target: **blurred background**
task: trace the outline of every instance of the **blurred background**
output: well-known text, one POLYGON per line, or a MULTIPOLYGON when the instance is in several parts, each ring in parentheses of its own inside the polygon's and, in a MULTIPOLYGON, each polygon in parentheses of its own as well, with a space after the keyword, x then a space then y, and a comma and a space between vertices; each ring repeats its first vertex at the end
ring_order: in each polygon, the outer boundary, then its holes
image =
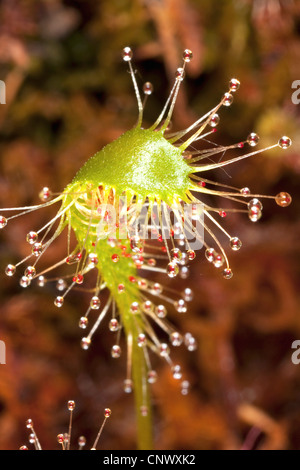
MULTIPOLYGON (((198 350, 189 354, 181 348, 175 352, 191 385, 189 395, 183 396, 163 361, 156 361, 160 377, 153 390, 155 448, 160 449, 300 449, 300 366, 291 362, 291 343, 300 337, 299 295, 300 175, 299 143, 300 106, 292 103, 292 82, 300 79, 300 3, 296 0, 96 0, 2 0, 0 4, 0 79, 6 83, 6 104, 0 104, 0 208, 38 203, 38 193, 44 185, 57 192, 62 190, 90 155, 134 125, 138 113, 131 80, 121 56, 122 47, 132 46, 139 85, 151 80, 155 91, 146 104, 145 123, 152 123, 159 113, 172 85, 176 68, 182 64, 182 52, 186 47, 193 51, 195 59, 186 67, 186 76, 177 101, 173 122, 174 131, 188 125, 219 102, 232 76, 242 81, 231 108, 225 109, 214 141, 227 144, 244 140, 251 131, 259 133, 261 148, 274 143, 283 135, 291 136, 294 145, 286 151, 278 149, 214 172, 213 179, 240 187, 248 186, 254 192, 276 195, 281 190, 291 192, 293 204, 284 210, 270 200, 265 202, 263 218, 255 225, 244 215, 228 216, 223 225, 242 240, 244 247, 237 253, 230 253, 234 277, 228 282, 206 260, 202 252, 191 265, 189 279, 162 280, 176 289, 190 287, 196 292, 187 314, 171 318, 182 331, 191 331, 198 340, 198 350)), ((6 342, 8 364, 0 366, 0 449, 16 449, 27 442, 26 418, 32 418, 43 449, 58 449, 56 434, 67 431, 68 419, 67 400, 75 400, 73 443, 82 433, 91 445, 102 422, 104 406, 113 410, 98 446, 102 449, 136 449, 133 396, 123 394, 122 385, 125 375, 125 357, 116 361, 110 357, 111 337, 101 330, 97 332, 93 345, 88 352, 81 350, 78 321, 85 311, 89 296, 76 291, 67 298, 63 309, 54 308, 55 287, 21 289, 16 278, 9 278, 2 274, 0 286, 0 338, 6 342)), ((0 235, 1 269, 27 255, 26 233, 50 219, 45 211, 12 221, 0 235)), ((65 255, 65 245, 59 243, 47 252, 46 265, 65 255)))

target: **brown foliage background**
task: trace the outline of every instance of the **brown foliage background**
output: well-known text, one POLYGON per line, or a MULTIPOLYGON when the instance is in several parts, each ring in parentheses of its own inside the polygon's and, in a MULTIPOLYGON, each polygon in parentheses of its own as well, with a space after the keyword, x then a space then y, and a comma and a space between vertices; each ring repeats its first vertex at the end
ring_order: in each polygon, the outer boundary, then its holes
MULTIPOLYGON (((291 102, 291 83, 300 78, 300 7, 298 1, 262 0, 154 0, 92 1, 2 0, 0 7, 0 78, 6 82, 6 105, 0 105, 0 207, 35 204, 41 187, 50 186, 53 191, 61 191, 89 156, 133 125, 136 118, 136 105, 129 75, 120 57, 122 47, 132 46, 138 82, 152 81, 155 91, 147 104, 146 119, 150 124, 160 111, 185 48, 193 49, 195 59, 187 66, 187 76, 179 96, 173 121, 174 129, 187 125, 218 102, 232 77, 238 77, 242 84, 232 107, 224 111, 217 137, 219 143, 239 142, 253 130, 260 134, 265 147, 284 134, 293 138, 293 147, 287 151, 275 150, 232 167, 226 172, 219 170, 212 176, 225 183, 249 187, 255 192, 274 194, 284 189, 292 194, 294 204, 284 211, 271 201, 265 203, 263 219, 255 225, 242 215, 227 216, 226 227, 243 240, 242 251, 231 256, 235 276, 227 282, 204 259, 203 253, 191 264, 190 279, 174 281, 179 290, 188 285, 196 292, 188 314, 172 318, 183 331, 192 331, 200 344, 197 352, 188 354, 180 350, 178 357, 191 384, 190 395, 182 396, 167 367, 158 361, 159 379, 153 390, 155 443, 157 449, 298 449, 300 445, 300 367, 291 362, 291 343, 300 337, 299 302, 299 154, 299 107, 291 102)), ((56 289, 31 287, 24 292, 16 280, 2 274, 0 286, 0 338, 7 343, 7 364, 0 367, 0 449, 16 449, 27 441, 26 418, 33 418, 43 449, 57 449, 56 435, 67 430, 67 399, 76 400, 73 439, 84 433, 91 445, 102 420, 103 408, 109 406, 113 412, 99 444, 101 449, 135 449, 135 429, 132 397, 124 395, 121 384, 125 373, 124 359, 115 362, 109 354, 112 339, 102 331, 98 332, 92 348, 87 352, 81 351, 78 321, 89 301, 85 294, 77 292, 68 297, 63 310, 52 306, 56 289)), ((50 219, 47 211, 12 221, 0 235, 1 268, 27 254, 26 233, 50 219)), ((64 253, 65 244, 59 243, 47 254, 46 265, 64 253)))

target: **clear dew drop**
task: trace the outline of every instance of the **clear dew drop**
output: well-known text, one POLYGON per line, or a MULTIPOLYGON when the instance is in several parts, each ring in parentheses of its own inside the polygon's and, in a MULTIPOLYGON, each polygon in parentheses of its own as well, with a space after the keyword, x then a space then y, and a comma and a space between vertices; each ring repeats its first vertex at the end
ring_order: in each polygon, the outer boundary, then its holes
POLYGON ((253 198, 253 199, 249 201, 248 205, 248 209, 251 209, 253 207, 257 208, 261 210, 263 209, 263 206, 260 200, 256 198, 253 198))
POLYGON ((74 282, 80 285, 81 284, 83 283, 84 279, 83 275, 80 273, 77 274, 77 275, 73 277, 73 282, 74 282))
POLYGON ((251 146, 253 147, 257 145, 259 141, 259 137, 256 133, 252 132, 254 133, 250 133, 247 138, 247 143, 251 146))
POLYGON ((63 306, 64 302, 64 297, 60 296, 57 296, 54 301, 54 305, 59 308, 63 306))
POLYGON ((85 446, 86 444, 86 438, 84 436, 80 436, 78 439, 78 445, 80 448, 85 446))
POLYGON ((149 370, 147 376, 148 383, 152 384, 156 382, 157 380, 157 372, 154 370, 149 370))
POLYGON ((249 218, 252 222, 256 222, 260 219, 262 215, 262 211, 256 208, 250 208, 248 214, 249 218))
POLYGON ((180 277, 183 279, 187 279, 189 276, 190 272, 188 266, 183 266, 180 271, 180 277))
POLYGON ((118 284, 118 291, 119 293, 123 293, 125 291, 125 287, 124 284, 120 284, 122 283, 118 284))
POLYGON ((101 302, 101 301, 98 296, 93 296, 90 302, 90 308, 94 310, 98 310, 100 308, 101 302))
POLYGON ((216 253, 213 263, 216 268, 218 268, 222 267, 225 261, 224 256, 220 253, 216 253))
POLYGON ((176 235, 178 237, 182 232, 182 226, 180 222, 176 222, 174 225, 174 235, 176 235))
POLYGON ((67 285, 66 281, 63 279, 58 279, 57 283, 56 284, 56 288, 58 291, 62 291, 66 289, 67 285))
POLYGON ((245 196, 248 196, 250 193, 250 189, 247 187, 243 187, 245 188, 241 188, 240 193, 245 196))
POLYGON ((113 345, 111 349, 111 354, 112 358, 119 358, 121 355, 121 347, 118 345, 113 345))
POLYGON ((180 265, 184 266, 188 264, 188 256, 186 252, 183 252, 182 255, 182 257, 180 261, 180 265))
POLYGON ((175 331, 170 334, 170 341, 173 347, 178 347, 182 344, 183 340, 183 336, 178 332, 175 331))
POLYGON ((154 307, 153 303, 151 301, 147 300, 143 303, 143 310, 146 312, 152 312, 154 307))
POLYGON ((154 283, 151 289, 151 292, 155 295, 159 295, 163 292, 163 288, 161 284, 159 283, 154 283))
POLYGON ((182 294, 183 297, 185 301, 189 302, 192 301, 193 297, 193 293, 192 289, 188 288, 185 288, 182 294))
POLYGON ((112 318, 109 322, 109 329, 111 332, 115 332, 119 330, 120 326, 118 320, 114 318, 112 318))
POLYGON ((38 277, 38 281, 37 282, 39 287, 44 287, 46 282, 46 281, 45 277, 41 275, 41 276, 38 277))
POLYGON ((179 272, 179 268, 175 262, 170 262, 167 266, 167 273, 170 278, 173 278, 177 276, 179 272))
POLYGON ((88 337, 83 337, 81 340, 81 345, 82 349, 87 350, 89 349, 91 343, 91 339, 88 337))
POLYGON ((186 313, 187 309, 186 303, 184 299, 180 299, 174 302, 174 306, 177 312, 180 313, 186 313))
POLYGON ((30 231, 26 236, 26 241, 30 244, 32 245, 37 242, 38 238, 38 234, 36 232, 32 231, 30 231))
POLYGON ((229 107, 233 102, 233 95, 230 93, 228 92, 224 94, 223 99, 223 105, 229 107))
POLYGON ((79 327, 82 329, 86 329, 88 325, 88 318, 86 316, 82 316, 79 321, 79 327))
POLYGON ((149 258, 147 262, 148 266, 152 266, 152 267, 156 266, 156 260, 153 258, 149 258))
POLYGON ((172 262, 177 263, 179 263, 181 261, 182 257, 182 252, 177 248, 173 248, 170 252, 172 260, 172 262))
POLYGON ((231 268, 228 268, 224 269, 222 274, 225 280, 226 279, 231 279, 233 275, 231 268))
POLYGON ((232 237, 230 240, 230 246, 233 251, 237 251, 242 247, 242 243, 240 239, 237 237, 232 237))
POLYGON ((138 281, 138 285, 140 289, 146 290, 148 287, 148 282, 144 279, 139 279, 138 281))
POLYGON ((188 63, 189 62, 193 59, 193 52, 190 50, 189 49, 185 49, 183 53, 183 58, 184 62, 188 63))
POLYGON ((29 436, 29 441, 32 445, 33 444, 36 442, 36 437, 34 433, 31 433, 29 436))
POLYGON ((135 265, 137 269, 141 269, 144 263, 144 260, 142 256, 137 255, 133 255, 132 258, 134 261, 135 265))
MULTIPOLYGON (((185 236, 184 234, 180 234, 178 238, 178 241, 177 242, 179 246, 184 247, 186 242, 185 240, 185 236)), ((192 220, 197 220, 193 217, 192 215, 192 220)))
POLYGON ((7 218, 3 217, 5 216, 0 216, 0 229, 3 229, 7 224, 7 218))
POLYGON ((255 198, 248 202, 248 214, 249 218, 252 222, 256 222, 261 218, 262 214, 262 209, 263 207, 261 202, 256 198, 255 198))
POLYGON ((280 138, 278 142, 279 147, 283 148, 281 149, 286 149, 292 145, 292 142, 290 138, 286 136, 284 136, 280 138))
POLYGON ((176 80, 181 81, 184 79, 185 73, 184 69, 181 66, 179 69, 178 67, 175 73, 176 80))
POLYGON ((229 87, 231 92, 235 92, 239 89, 240 85, 240 81, 238 79, 232 78, 229 83, 229 87))
POLYGON ((25 276, 29 278, 29 279, 33 279, 34 275, 35 277, 36 271, 36 270, 34 266, 29 266, 25 269, 24 276, 25 276))
POLYGON ((76 253, 78 254, 72 254, 68 256, 67 256, 66 260, 65 260, 68 265, 75 264, 73 263, 78 263, 80 261, 81 257, 81 253, 76 253))
POLYGON ((133 383, 131 379, 125 379, 123 385, 123 389, 125 393, 131 393, 133 389, 133 383))
POLYGON ((290 194, 286 192, 280 192, 280 193, 276 195, 275 200, 277 204, 281 207, 286 207, 290 205, 292 201, 292 198, 290 194))
POLYGON ((170 351, 169 347, 167 343, 161 343, 159 347, 159 352, 160 356, 165 357, 167 357, 169 355, 170 351))
POLYGON ((133 56, 133 55, 132 51, 130 47, 125 47, 122 52, 122 57, 124 61, 131 61, 131 60, 133 56))
MULTIPOLYGON (((191 216, 192 220, 199 220, 199 218, 202 214, 203 216, 203 208, 202 210, 199 206, 199 204, 192 204, 192 212, 191 216)), ((197 186, 206 187, 202 184, 206 182, 200 181, 200 185, 197 186)), ((185 236, 183 232, 181 235, 185 241, 185 236)))
POLYGON ((141 347, 145 347, 147 343, 146 335, 144 333, 140 333, 138 336, 137 341, 138 346, 141 347))
POLYGON ((112 261, 115 263, 117 263, 119 260, 120 259, 118 254, 113 254, 111 257, 112 261))
POLYGON ((130 238, 130 242, 131 250, 135 253, 142 253, 143 251, 143 240, 138 236, 136 235, 130 238))
POLYGON ((136 302, 132 302, 130 306, 130 310, 132 314, 133 313, 135 314, 140 312, 140 308, 139 303, 135 301, 136 302))
POLYGON ((98 263, 98 258, 96 254, 94 253, 90 253, 88 256, 88 263, 89 267, 95 267, 98 263))
POLYGON ((183 395, 187 395, 189 392, 190 384, 187 380, 183 380, 185 381, 182 381, 181 386, 181 394, 183 395))
POLYGON ((194 250, 188 249, 190 250, 187 250, 188 259, 190 260, 194 260, 196 256, 196 254, 194 250))
POLYGON ((34 243, 32 249, 32 254, 37 257, 41 255, 43 250, 43 246, 42 243, 41 243, 37 242, 39 243, 34 243))
POLYGON ((180 365, 176 364, 177 365, 172 366, 171 370, 172 372, 173 378, 177 380, 180 380, 182 378, 182 374, 180 365))
POLYGON ((151 82, 145 82, 143 86, 143 91, 145 95, 151 95, 153 92, 153 86, 151 82))
POLYGON ((207 248, 205 252, 205 256, 206 258, 209 262, 213 262, 216 254, 216 251, 212 248, 207 248))
POLYGON ((21 277, 20 282, 20 286, 24 288, 28 287, 29 286, 31 282, 30 278, 24 275, 24 276, 21 277))
POLYGON ((161 304, 161 305, 156 306, 155 308, 155 312, 157 316, 157 317, 161 318, 165 318, 167 314, 167 310, 165 306, 161 304))
POLYGON ((40 192, 39 194, 39 198, 42 202, 46 202, 52 197, 52 193, 50 189, 48 187, 44 187, 40 192))
POLYGON ((29 450, 27 446, 24 445, 20 447, 19 450, 29 450))
POLYGON ((5 270, 5 274, 10 277, 14 275, 16 271, 16 266, 12 265, 13 264, 8 264, 5 270))
POLYGON ((220 120, 220 118, 218 114, 216 113, 212 115, 210 121, 209 120, 209 125, 214 128, 219 124, 220 120))
POLYGON ((68 410, 71 411, 73 411, 75 408, 75 401, 73 400, 69 400, 67 406, 68 406, 68 410))
POLYGON ((25 424, 28 429, 32 429, 33 427, 33 420, 31 419, 27 419, 25 424))
POLYGON ((105 408, 104 412, 104 416, 105 418, 109 418, 111 415, 111 409, 109 408, 105 408))
POLYGON ((184 343, 187 349, 191 352, 196 350, 197 348, 197 344, 196 340, 191 333, 186 333, 184 337, 184 343))

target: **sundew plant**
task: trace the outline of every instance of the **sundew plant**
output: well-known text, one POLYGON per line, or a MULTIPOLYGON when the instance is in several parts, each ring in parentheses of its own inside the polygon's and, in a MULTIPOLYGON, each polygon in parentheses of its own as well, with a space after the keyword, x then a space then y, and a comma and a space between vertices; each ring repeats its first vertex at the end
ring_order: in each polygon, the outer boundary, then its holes
POLYGON ((281 208, 291 204, 291 196, 284 191, 274 196, 254 194, 247 187, 241 188, 221 184, 209 178, 211 170, 225 167, 277 147, 287 149, 291 144, 291 139, 285 135, 268 148, 256 150, 260 137, 252 132, 243 141, 226 146, 213 143, 212 138, 220 119, 219 114, 224 106, 229 108, 240 85, 238 79, 233 78, 219 103, 185 129, 172 133, 169 126, 187 64, 193 59, 191 50, 184 50, 182 65, 176 70, 174 83, 166 102, 155 122, 148 128, 143 128, 143 115, 146 102, 153 91, 152 83, 146 82, 141 96, 132 63, 132 50, 127 46, 123 51, 123 60, 128 64, 138 105, 138 117, 136 125, 91 157, 77 173, 74 178, 60 194, 53 194, 49 188, 43 188, 40 194, 41 204, 19 208, 13 207, 2 209, 0 219, 1 229, 18 216, 57 205, 57 214, 42 227, 34 228, 25 235, 28 243, 28 256, 16 264, 9 264, 4 271, 8 277, 20 273, 20 285, 25 288, 35 281, 41 286, 53 281, 57 283, 59 294, 53 301, 56 306, 62 309, 66 296, 76 287, 92 284, 90 302, 84 314, 78 319, 80 328, 86 332, 81 339, 82 350, 90 349, 92 340, 102 341, 97 331, 108 327, 113 334, 111 356, 116 359, 123 355, 120 343, 121 332, 126 336, 126 373, 124 377, 124 392, 133 392, 136 406, 138 448, 152 449, 151 399, 149 386, 157 380, 157 373, 152 366, 153 354, 162 357, 169 365, 175 380, 182 380, 183 393, 187 393, 189 384, 183 377, 180 365, 173 362, 171 348, 183 346, 192 352, 196 347, 196 341, 191 332, 180 333, 168 320, 168 311, 173 310, 181 314, 187 312, 187 304, 192 298, 192 290, 185 284, 179 292, 165 287, 148 274, 163 273, 173 279, 179 274, 184 278, 189 264, 196 258, 198 250, 203 249, 207 260, 228 280, 233 276, 227 251, 240 249, 243 243, 236 234, 229 234, 220 220, 231 212, 242 212, 254 223, 262 217, 262 199, 273 199, 281 208), (66 256, 45 270, 39 270, 39 259, 64 231, 67 235, 66 256), (51 277, 51 272, 69 265, 69 274, 61 277, 51 277), (234 208, 225 209, 222 204, 225 198, 234 202, 234 208), (213 197, 217 205, 212 206, 200 198, 213 197))
MULTIPOLYGON (((57 435, 57 443, 61 446, 61 450, 74 450, 72 446, 72 437, 73 417, 73 413, 76 405, 74 400, 68 400, 67 407, 69 411, 69 420, 68 431, 57 435)), ((30 433, 28 437, 29 443, 33 445, 35 450, 43 450, 42 446, 37 433, 34 427, 33 419, 29 418, 26 422, 26 427, 30 433)), ((101 424, 95 439, 90 450, 96 450, 100 438, 107 420, 111 415, 111 410, 108 408, 104 408, 104 419, 101 424)), ((78 446, 77 450, 81 450, 85 448, 86 444, 87 444, 85 436, 80 436, 78 439, 78 446)), ((28 445, 22 445, 18 450, 29 450, 28 445)))

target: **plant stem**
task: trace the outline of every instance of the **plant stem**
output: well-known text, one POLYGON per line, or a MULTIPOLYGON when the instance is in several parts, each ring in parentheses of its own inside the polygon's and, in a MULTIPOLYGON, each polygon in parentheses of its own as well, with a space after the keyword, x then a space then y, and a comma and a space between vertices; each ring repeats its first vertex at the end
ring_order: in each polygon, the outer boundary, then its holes
POLYGON ((139 450, 149 450, 153 449, 152 422, 152 415, 150 395, 149 385, 147 381, 147 368, 142 347, 139 347, 134 341, 132 353, 132 373, 134 390, 136 415, 137 431, 137 445, 139 450))

